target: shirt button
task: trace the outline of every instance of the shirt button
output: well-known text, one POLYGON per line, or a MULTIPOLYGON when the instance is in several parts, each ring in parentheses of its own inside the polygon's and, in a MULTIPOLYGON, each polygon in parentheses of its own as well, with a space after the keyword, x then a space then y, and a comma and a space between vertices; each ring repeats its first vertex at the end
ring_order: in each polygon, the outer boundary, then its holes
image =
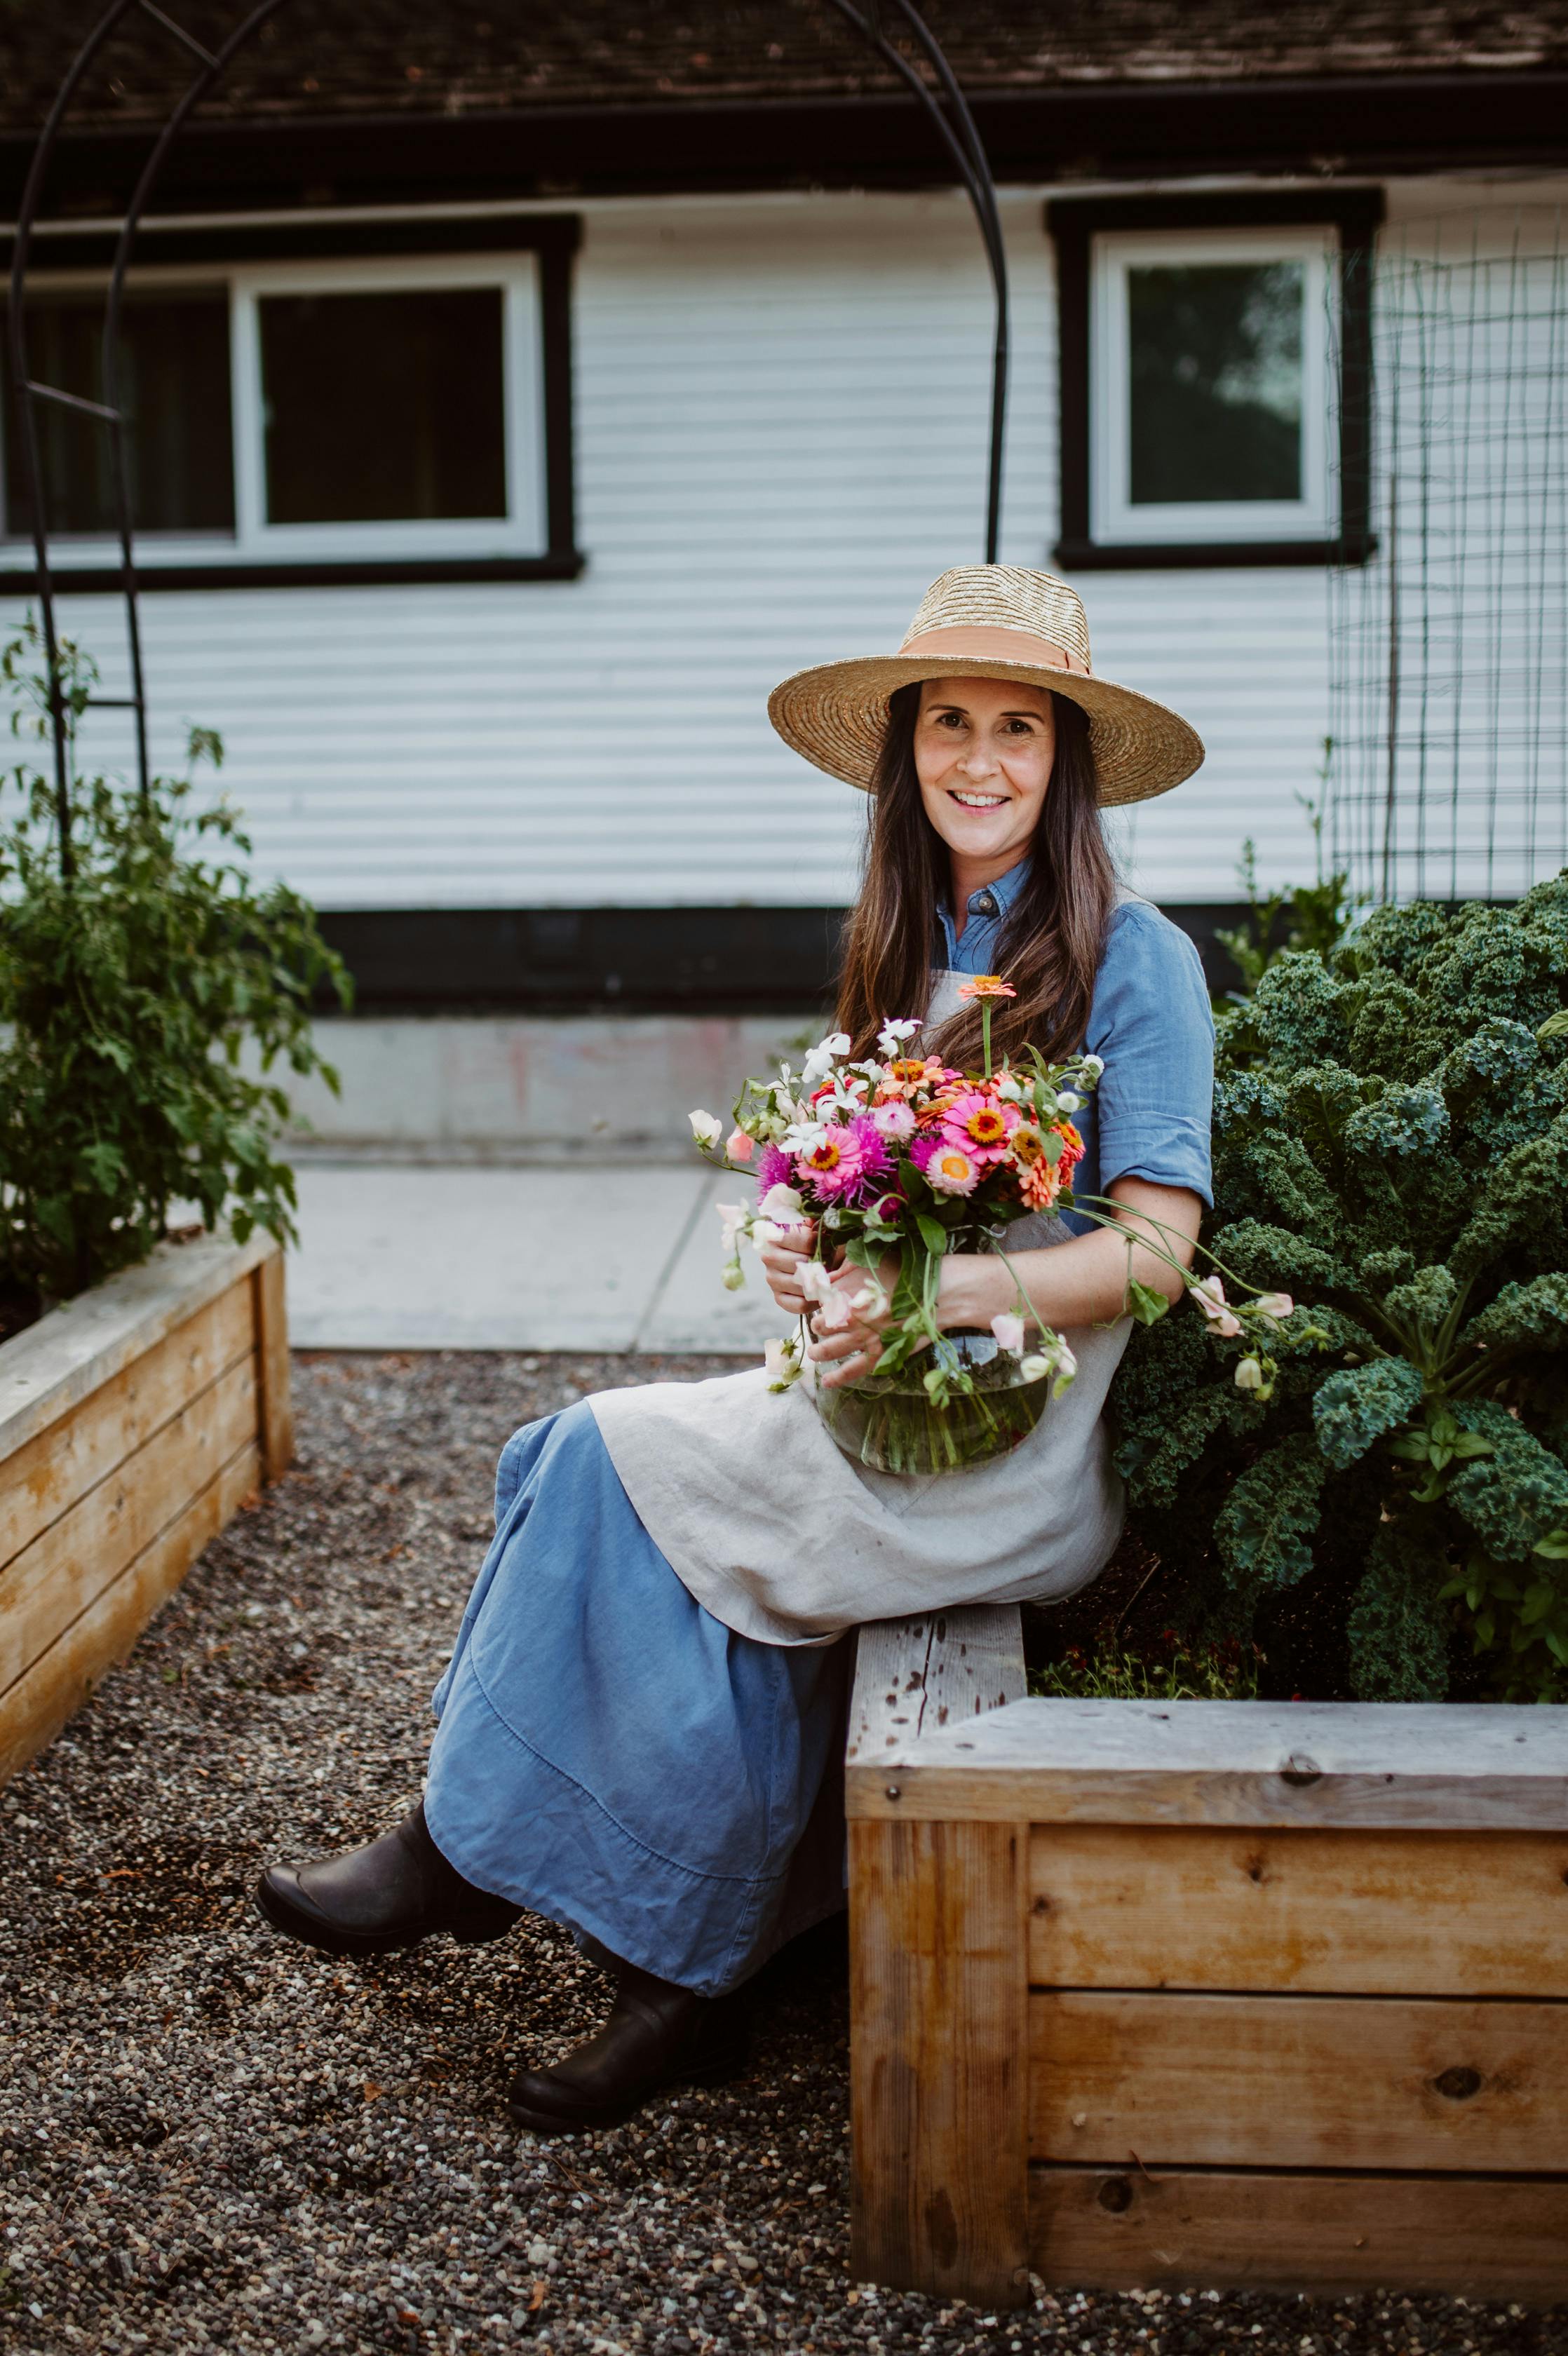
POLYGON ((990 892, 983 890, 975 894, 969 903, 972 914, 991 917, 997 914, 997 903, 990 892))

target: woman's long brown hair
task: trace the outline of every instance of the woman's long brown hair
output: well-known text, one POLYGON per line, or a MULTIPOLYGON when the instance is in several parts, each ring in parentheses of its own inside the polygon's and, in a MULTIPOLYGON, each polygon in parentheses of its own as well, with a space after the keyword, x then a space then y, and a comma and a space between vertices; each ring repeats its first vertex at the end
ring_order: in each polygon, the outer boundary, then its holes
MULTIPOLYGON (((1083 1046, 1097 970, 1115 899, 1115 874, 1101 829, 1088 719, 1078 703, 1052 693, 1057 734, 1054 766, 1032 845, 1029 877, 1008 915, 995 954, 996 968, 1018 995, 993 1004, 993 1055, 1015 1055, 1030 1042, 1049 1060, 1078 1053, 1083 1046)), ((940 902, 950 894, 950 853, 925 814, 913 753, 921 690, 916 683, 895 691, 875 777, 862 888, 848 924, 836 1018, 858 1058, 872 1052, 877 1033, 889 1017, 923 1015, 929 1002, 940 902)), ((960 1068, 979 1063, 982 1023, 972 1003, 941 1027, 929 1045, 960 1068)))

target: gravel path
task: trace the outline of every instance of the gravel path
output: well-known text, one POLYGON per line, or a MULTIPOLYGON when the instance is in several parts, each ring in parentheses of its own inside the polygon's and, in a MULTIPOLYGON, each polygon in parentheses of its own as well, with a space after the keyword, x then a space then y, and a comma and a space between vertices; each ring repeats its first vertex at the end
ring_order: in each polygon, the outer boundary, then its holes
POLYGON ((0 2349, 449 2351, 528 2341, 560 2351, 1542 2351, 1568 2350, 1568 2319, 1394 2297, 1318 2302, 1260 2296, 1039 2296, 1018 2319, 856 2287, 847 2273, 844 1964, 841 1938, 820 1933, 768 1972, 752 2076, 726 2089, 664 2101, 621 2130, 544 2145, 510 2130, 501 2096, 521 2051, 556 2055, 597 2021, 607 1987, 553 1926, 529 1921, 495 1946, 458 1951, 444 1942, 371 1965, 334 1965, 263 1932, 247 1894, 262 1862, 352 1846, 395 1821, 415 1796, 429 1730, 426 1702, 487 1537, 494 1456, 514 1424, 596 1387, 725 1362, 446 1356, 300 1360, 297 1468, 215 1544, 137 1650, 33 1770, 1 1794, 0 2167, 6 2257, 0 2261, 0 2349))

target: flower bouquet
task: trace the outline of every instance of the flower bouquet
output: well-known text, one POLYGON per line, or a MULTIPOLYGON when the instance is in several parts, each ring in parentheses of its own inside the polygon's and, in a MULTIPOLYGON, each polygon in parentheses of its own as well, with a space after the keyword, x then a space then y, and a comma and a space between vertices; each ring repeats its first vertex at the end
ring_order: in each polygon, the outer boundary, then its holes
MULTIPOLYGON (((1085 1150, 1072 1118, 1104 1067, 1092 1055, 1049 1066, 1032 1048, 1024 1062, 992 1064, 991 1001, 1015 993, 998 977, 975 977, 960 989, 982 1003, 983 1069, 965 1072, 908 1049, 921 1025, 911 1019, 886 1023, 873 1058, 850 1063, 848 1036, 834 1033, 810 1053, 799 1076, 785 1063, 775 1080, 746 1079, 726 1140, 720 1121, 703 1111, 690 1116, 696 1142, 723 1167, 756 1170, 757 1206, 719 1205, 730 1260, 725 1282, 741 1284, 740 1240, 760 1243, 812 1221, 816 1253, 804 1270, 804 1288, 825 1328, 847 1323, 853 1309, 887 1301, 891 1313, 875 1371, 857 1382, 815 1389, 819 1412, 843 1452, 875 1468, 903 1474, 964 1470, 1015 1447, 1074 1376, 1073 1355, 1058 1333, 1041 1328, 1026 1343, 1033 1312, 1020 1286, 1017 1312, 993 1317, 990 1332, 944 1332, 935 1316, 941 1258, 953 1252, 1003 1251, 1007 1227, 1020 1218, 1071 1204, 1071 1176, 1085 1150), (852 1299, 830 1281, 829 1267, 846 1263, 864 1269, 866 1286, 852 1299)), ((768 1349, 775 1388, 785 1388, 805 1370, 805 1321, 799 1334, 768 1349)))

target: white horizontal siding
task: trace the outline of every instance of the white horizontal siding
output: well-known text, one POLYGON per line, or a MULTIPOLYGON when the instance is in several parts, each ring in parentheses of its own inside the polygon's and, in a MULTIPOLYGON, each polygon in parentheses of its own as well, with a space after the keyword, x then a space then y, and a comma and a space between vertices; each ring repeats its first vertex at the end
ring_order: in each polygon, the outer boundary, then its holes
MULTIPOLYGON (((150 594, 142 607, 158 751, 171 760, 187 717, 220 727, 231 750, 223 782, 245 810, 263 871, 284 874, 327 907, 841 902, 852 890, 865 805, 797 760, 772 735, 763 706, 777 679, 813 660, 894 646, 926 583, 945 565, 981 554, 991 320, 989 284, 968 210, 956 200, 912 196, 720 208, 668 203, 589 212, 576 288, 578 535, 589 569, 575 584, 150 594)), ((1324 576, 1309 570, 1096 574, 1084 583, 1099 669, 1178 707, 1205 734, 1210 755, 1197 779, 1117 825, 1137 887, 1169 901, 1228 899, 1242 836, 1254 836, 1266 875, 1300 878, 1312 851, 1295 794, 1311 790, 1327 722, 1327 636, 1324 576)), ((1003 556, 1046 563, 1056 531, 1054 290, 1040 203, 1020 195, 1004 202, 1014 274, 1015 339, 1003 556)), ((117 673, 118 607, 97 598, 68 605, 68 620, 117 673)))

